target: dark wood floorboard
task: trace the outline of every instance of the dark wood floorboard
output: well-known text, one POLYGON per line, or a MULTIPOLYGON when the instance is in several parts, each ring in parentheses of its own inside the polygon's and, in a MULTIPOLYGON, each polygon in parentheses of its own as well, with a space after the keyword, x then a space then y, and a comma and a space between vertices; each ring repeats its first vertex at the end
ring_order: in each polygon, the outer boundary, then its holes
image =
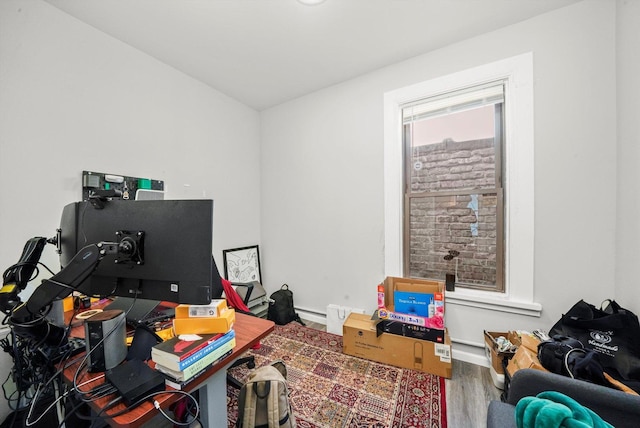
MULTIPOLYGON (((465 362, 454 360, 452 374, 452 378, 445 381, 448 428, 486 428, 486 414, 489 401, 499 398, 502 391, 494 386, 488 368, 465 362)), ((304 320, 307 327, 326 331, 326 325, 304 320)))

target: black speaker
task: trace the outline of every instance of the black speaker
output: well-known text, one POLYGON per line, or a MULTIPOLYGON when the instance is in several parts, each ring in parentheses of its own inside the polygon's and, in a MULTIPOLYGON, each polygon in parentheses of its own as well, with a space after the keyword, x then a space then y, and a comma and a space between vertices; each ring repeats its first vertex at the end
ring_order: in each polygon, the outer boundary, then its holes
POLYGON ((113 368, 121 363, 125 358, 127 354, 126 333, 126 324, 124 311, 119 310, 108 310, 98 313, 85 320, 85 337, 87 352, 89 355, 88 362, 89 372, 102 372, 113 368))
POLYGON ((456 275, 447 273, 446 275, 445 286, 445 290, 448 291, 455 291, 455 289, 456 275))

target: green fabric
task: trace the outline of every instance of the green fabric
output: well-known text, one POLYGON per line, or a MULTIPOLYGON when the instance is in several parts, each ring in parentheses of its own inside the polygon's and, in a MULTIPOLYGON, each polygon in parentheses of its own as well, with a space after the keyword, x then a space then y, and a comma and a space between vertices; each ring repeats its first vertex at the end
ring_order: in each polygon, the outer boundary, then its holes
POLYGON ((524 397, 516 404, 516 422, 518 428, 613 428, 611 425, 604 421, 595 413, 589 409, 581 405, 571 398, 561 393, 553 391, 546 391, 539 394, 535 397, 524 397))

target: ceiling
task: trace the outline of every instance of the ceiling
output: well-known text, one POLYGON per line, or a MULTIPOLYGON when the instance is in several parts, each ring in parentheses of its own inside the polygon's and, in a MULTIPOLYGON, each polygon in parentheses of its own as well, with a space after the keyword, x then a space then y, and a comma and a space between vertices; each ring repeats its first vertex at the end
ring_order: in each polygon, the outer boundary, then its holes
POLYGON ((491 31, 573 3, 578 0, 327 0, 319 5, 307 6, 295 0, 45 0, 50 4, 103 32, 123 42, 257 110, 261 110, 375 70, 477 35, 491 31))

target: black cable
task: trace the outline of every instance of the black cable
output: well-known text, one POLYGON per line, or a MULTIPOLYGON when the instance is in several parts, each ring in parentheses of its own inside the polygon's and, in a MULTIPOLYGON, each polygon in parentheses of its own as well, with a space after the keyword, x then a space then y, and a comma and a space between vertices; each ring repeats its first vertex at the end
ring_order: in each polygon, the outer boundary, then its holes
POLYGON ((91 398, 91 401, 95 401, 113 394, 117 393, 119 391, 114 387, 110 387, 112 388, 106 389, 98 393, 93 394, 91 398))
POLYGON ((38 264, 44 267, 47 271, 53 275, 55 275, 55 274, 48 266, 41 262, 38 262, 38 264))
POLYGON ((187 405, 187 413, 191 415, 193 420, 188 423, 191 424, 196 421, 202 426, 202 423, 200 417, 197 413, 193 415, 192 411, 195 407, 197 411, 196 405, 194 406, 192 401, 189 401, 187 405))
MULTIPOLYGON (((88 416, 76 415, 79 419, 87 421, 91 421, 91 426, 92 428, 94 423, 100 421, 104 422, 104 420, 108 418, 107 417, 99 416, 88 416)), ((122 396, 118 396, 105 405, 103 409, 105 411, 111 408, 116 405, 122 400, 122 396)))
POLYGON ((74 416, 79 417, 77 413, 82 406, 86 405, 87 404, 81 401, 78 404, 67 411, 65 417, 60 422, 58 426, 58 428, 62 428, 65 424, 70 416, 74 416))
MULTIPOLYGON (((80 357, 70 361, 64 359, 59 369, 55 370, 55 366, 51 365, 48 366, 49 371, 44 374, 49 374, 48 379, 45 383, 46 377, 42 377, 36 393, 32 399, 29 407, 35 406, 38 401, 42 396, 47 397, 46 392, 49 388, 49 384, 58 381, 58 390, 62 391, 64 385, 60 376, 65 369, 79 361, 80 357), (40 389, 43 388, 45 392, 40 395, 40 389), (54 370, 53 374, 50 370, 54 370)), ((56 398, 55 405, 50 405, 38 419, 32 422, 28 421, 31 411, 27 417, 26 423, 35 424, 41 419, 43 415, 52 410, 60 403, 56 403, 68 395, 73 390, 68 390, 56 398)))
MULTIPOLYGON (((16 422, 19 411, 18 412, 17 408, 13 411, 13 415, 11 423, 9 426, 12 427, 14 427, 16 422)), ((19 390, 18 393, 18 405, 19 403, 21 394, 19 390)))
MULTIPOLYGON (((16 412, 30 407, 30 415, 37 404, 43 400, 48 398, 57 391, 65 391, 61 380, 60 375, 64 369, 75 362, 69 362, 68 355, 63 355, 60 360, 51 358, 51 349, 60 349, 53 347, 42 348, 42 340, 35 343, 31 339, 17 335, 13 329, 6 338, 0 340, 0 345, 12 356, 14 363, 12 374, 15 380, 18 397, 16 412), (61 368, 57 369, 55 365, 58 361, 62 362, 61 368), (36 393, 32 396, 28 392, 36 388, 36 393), (23 407, 19 405, 23 400, 28 403, 23 407)), ((28 328, 34 325, 40 319, 33 322, 21 324, 22 326, 28 328)), ((47 407, 46 413, 60 404, 56 401, 54 406, 47 407)), ((63 392, 57 400, 62 400, 69 392, 63 392)), ((10 405, 13 396, 8 398, 10 405)), ((27 420, 28 423, 37 423, 31 422, 27 420)))

